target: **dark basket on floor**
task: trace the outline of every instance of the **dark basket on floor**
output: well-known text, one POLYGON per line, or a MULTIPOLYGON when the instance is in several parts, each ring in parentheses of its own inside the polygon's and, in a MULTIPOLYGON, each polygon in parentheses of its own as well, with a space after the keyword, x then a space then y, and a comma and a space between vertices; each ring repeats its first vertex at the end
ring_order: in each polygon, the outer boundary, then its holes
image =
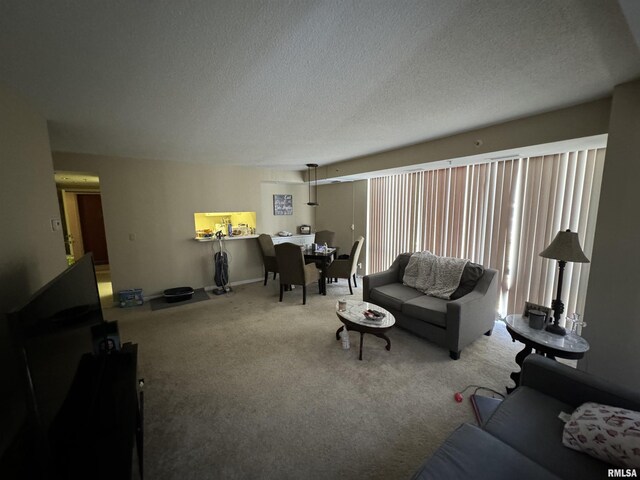
POLYGON ((168 289, 163 292, 163 296, 168 303, 172 303, 177 302, 188 300, 192 298, 194 293, 194 289, 190 287, 176 287, 168 289))

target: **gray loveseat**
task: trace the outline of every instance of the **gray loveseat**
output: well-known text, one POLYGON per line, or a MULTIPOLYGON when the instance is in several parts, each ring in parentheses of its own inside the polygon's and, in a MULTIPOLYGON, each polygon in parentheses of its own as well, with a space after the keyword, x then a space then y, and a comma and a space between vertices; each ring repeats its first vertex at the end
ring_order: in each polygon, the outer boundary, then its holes
POLYGON ((396 317, 396 325, 431 341, 448 349, 452 359, 457 360, 463 348, 484 334, 490 335, 494 326, 498 296, 498 272, 493 269, 485 269, 478 265, 469 262, 465 268, 457 291, 451 296, 455 300, 447 300, 426 295, 415 289, 403 284, 404 272, 412 253, 404 253, 399 255, 388 270, 363 277, 363 300, 380 306, 390 311, 396 317))
POLYGON ((585 402, 593 402, 640 411, 640 392, 620 386, 536 354, 531 354, 524 360, 520 386, 505 399, 481 427, 464 424, 452 433, 430 458, 426 460, 411 479, 416 480, 454 480, 483 479, 499 480, 584 479, 607 479, 609 469, 618 468, 581 452, 565 447, 562 443, 563 422, 558 418, 560 412, 570 413, 585 402))

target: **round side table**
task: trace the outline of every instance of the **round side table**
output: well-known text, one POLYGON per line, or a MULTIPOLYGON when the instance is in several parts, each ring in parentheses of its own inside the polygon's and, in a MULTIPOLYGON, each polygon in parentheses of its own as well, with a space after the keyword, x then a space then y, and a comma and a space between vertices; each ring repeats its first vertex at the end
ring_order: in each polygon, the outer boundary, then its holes
MULTIPOLYGON (((551 333, 543 329, 534 329, 529 326, 529 319, 519 314, 511 314, 506 317, 506 327, 514 342, 518 341, 524 344, 524 348, 516 355, 515 360, 518 366, 522 367, 524 359, 534 350, 538 353, 554 360, 556 357, 568 359, 581 359, 589 349, 589 343, 583 338, 573 333, 568 333, 564 336, 551 333)), ((506 389, 510 394, 520 383, 520 378, 521 372, 513 372, 509 377, 514 380, 516 387, 506 389)))

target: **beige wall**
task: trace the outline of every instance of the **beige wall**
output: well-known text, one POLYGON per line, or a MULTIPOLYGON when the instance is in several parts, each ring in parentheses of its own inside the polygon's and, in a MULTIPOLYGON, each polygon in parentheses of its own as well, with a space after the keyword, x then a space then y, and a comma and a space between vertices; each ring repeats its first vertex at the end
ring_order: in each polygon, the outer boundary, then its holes
POLYGON ((349 254, 355 239, 360 236, 365 237, 365 245, 361 253, 359 262, 362 263, 362 268, 357 271, 359 275, 365 274, 366 256, 366 231, 367 209, 367 181, 345 182, 337 184, 320 185, 318 192, 317 222, 313 230, 330 230, 336 232, 336 246, 340 247, 339 254, 349 254))
POLYGON ((0 422, 0 453, 4 450, 8 439, 15 431, 24 414, 21 387, 15 371, 14 353, 9 346, 8 332, 4 314, 21 303, 48 281, 66 268, 65 254, 62 231, 52 231, 50 219, 60 217, 54 180, 46 121, 22 99, 11 91, 0 85, 0 203, 0 229, 0 314, 3 318, 0 327, 0 422))
POLYGON ((318 169, 318 176, 323 179, 381 171, 418 164, 461 158, 520 148, 600 135, 607 132, 611 99, 604 99, 500 124, 406 147, 336 163, 318 169), (477 139, 483 143, 476 147, 477 139))
MULTIPOLYGON (((165 289, 178 286, 209 287, 214 285, 214 269, 213 256, 218 247, 217 242, 195 242, 194 213, 220 211, 257 211, 257 232, 275 233, 284 229, 295 231, 297 225, 310 222, 310 207, 306 206, 307 193, 300 172, 238 167, 224 167, 178 162, 135 159, 64 153, 54 153, 54 168, 67 171, 90 171, 99 174, 106 232, 114 292, 130 288, 142 288, 147 296, 159 295, 165 289), (294 215, 285 218, 273 216, 272 193, 291 193, 294 197, 294 215)), ((263 278, 262 265, 257 239, 224 241, 229 257, 229 271, 231 284, 263 278)))
POLYGON ((267 233, 274 235, 281 231, 288 231, 295 234, 298 233, 298 227, 303 224, 312 224, 314 215, 314 208, 307 205, 308 199, 308 188, 307 184, 301 183, 293 184, 289 183, 263 182, 261 185, 261 209, 258 213, 260 232, 267 233), (277 216, 273 214, 273 194, 293 194, 293 215, 283 215, 277 216))
POLYGON ((614 92, 607 149, 590 274, 590 278, 584 317, 588 325, 583 332, 584 337, 590 342, 591 350, 580 363, 580 367, 614 381, 631 385, 640 388, 640 306, 638 302, 638 294, 640 287, 640 220, 638 209, 640 201, 640 118, 640 80, 618 86, 614 92))

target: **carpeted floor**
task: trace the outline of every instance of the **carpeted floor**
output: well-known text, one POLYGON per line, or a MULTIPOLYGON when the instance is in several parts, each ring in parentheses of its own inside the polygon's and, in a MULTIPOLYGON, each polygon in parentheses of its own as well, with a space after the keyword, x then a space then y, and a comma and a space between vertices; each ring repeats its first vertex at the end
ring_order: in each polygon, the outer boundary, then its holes
MULTIPOLYGON (((475 422, 467 394, 464 403, 455 403, 453 393, 472 383, 502 391, 512 383, 508 374, 517 367, 513 359, 521 346, 512 342, 502 323, 498 322, 491 337, 483 336, 462 352, 461 360, 451 361, 447 351, 396 327, 389 331, 391 351, 384 350, 385 341, 365 335, 363 362, 358 360, 358 334, 351 332, 351 349, 344 351, 334 335, 340 324, 335 314, 336 299, 349 296, 346 281, 328 285, 328 296, 322 297, 312 288, 306 306, 301 305, 301 288, 285 294, 284 302, 278 303, 278 284, 271 279, 266 287, 258 283, 234 287, 234 292, 207 301, 151 312, 148 306, 105 310, 108 320, 118 320, 122 339, 139 343, 139 376, 145 377, 145 477, 155 479, 408 479, 428 455, 462 422, 475 422)), ((351 298, 362 299, 361 282, 351 298)))

